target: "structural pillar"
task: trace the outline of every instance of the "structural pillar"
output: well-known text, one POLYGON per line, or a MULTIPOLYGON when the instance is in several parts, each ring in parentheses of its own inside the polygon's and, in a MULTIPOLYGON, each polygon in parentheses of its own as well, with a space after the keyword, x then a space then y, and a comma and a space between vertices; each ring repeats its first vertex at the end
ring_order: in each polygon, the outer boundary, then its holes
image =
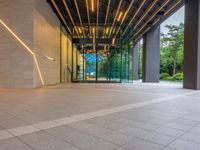
POLYGON ((156 28, 149 31, 144 35, 143 56, 143 76, 142 78, 143 82, 152 82, 156 83, 159 82, 160 66, 160 26, 156 27, 156 28))
POLYGON ((139 80, 139 43, 138 42, 136 43, 135 44, 133 48, 133 80, 139 80))
POLYGON ((184 88, 195 89, 200 90, 200 0, 185 0, 185 34, 184 53, 184 88))

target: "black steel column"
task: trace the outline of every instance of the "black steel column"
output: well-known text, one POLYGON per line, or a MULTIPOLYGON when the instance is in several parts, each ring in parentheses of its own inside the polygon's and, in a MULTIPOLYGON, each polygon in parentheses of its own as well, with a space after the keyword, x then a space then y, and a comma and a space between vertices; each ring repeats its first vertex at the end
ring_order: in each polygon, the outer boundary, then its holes
POLYGON ((185 0, 185 34, 184 53, 184 88, 195 89, 200 90, 200 0, 185 0))
POLYGON ((78 79, 78 49, 76 49, 76 82, 78 79))
POLYGON ((98 54, 97 45, 95 44, 96 58, 96 82, 98 82, 98 54))
POLYGON ((83 82, 85 82, 85 56, 84 49, 84 45, 82 45, 82 49, 83 57, 83 82))
POLYGON ((72 45, 72 62, 71 75, 71 82, 73 82, 73 72, 74 68, 73 70, 74 65, 73 52, 73 42, 72 45))
POLYGON ((144 36, 144 40, 143 57, 143 82, 159 82, 160 66, 160 26, 158 26, 158 27, 154 29, 147 32, 144 36))
POLYGON ((120 65, 120 69, 121 67, 120 72, 120 82, 122 82, 122 44, 121 42, 120 49, 120 62, 121 60, 120 65))
POLYGON ((139 80, 139 43, 138 42, 136 43, 135 44, 133 48, 133 80, 139 80))
POLYGON ((128 70, 128 83, 130 79, 130 45, 128 45, 128 68, 127 66, 128 70))

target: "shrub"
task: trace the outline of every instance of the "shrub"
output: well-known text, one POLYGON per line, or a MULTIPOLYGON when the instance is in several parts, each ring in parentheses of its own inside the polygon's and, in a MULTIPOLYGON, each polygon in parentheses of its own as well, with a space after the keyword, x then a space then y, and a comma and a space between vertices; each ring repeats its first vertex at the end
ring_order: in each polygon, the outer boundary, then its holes
POLYGON ((160 74, 160 78, 161 80, 174 81, 182 81, 183 79, 183 73, 178 73, 173 76, 171 76, 167 73, 162 73, 160 74))
POLYGON ((169 74, 167 73, 161 73, 160 76, 161 81, 162 80, 166 80, 169 76, 169 74))
POLYGON ((174 80, 178 81, 182 81, 183 79, 183 73, 176 73, 173 77, 174 80))

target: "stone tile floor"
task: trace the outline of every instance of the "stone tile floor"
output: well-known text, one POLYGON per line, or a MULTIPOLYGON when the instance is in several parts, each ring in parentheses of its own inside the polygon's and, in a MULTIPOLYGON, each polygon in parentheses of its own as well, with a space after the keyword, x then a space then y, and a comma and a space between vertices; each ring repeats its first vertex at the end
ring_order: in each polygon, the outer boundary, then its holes
POLYGON ((166 83, 154 84, 134 83, 136 84, 65 84, 56 86, 37 89, 0 89, 0 150, 200 150, 200 91, 182 89, 181 84, 166 83))

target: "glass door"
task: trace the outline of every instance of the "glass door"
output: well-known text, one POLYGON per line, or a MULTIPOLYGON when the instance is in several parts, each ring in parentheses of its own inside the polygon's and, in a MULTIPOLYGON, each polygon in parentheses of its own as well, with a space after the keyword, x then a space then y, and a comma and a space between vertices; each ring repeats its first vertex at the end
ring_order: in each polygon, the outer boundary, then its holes
POLYGON ((97 62, 97 58, 96 51, 93 45, 86 45, 84 48, 84 56, 85 66, 84 64, 85 68, 84 68, 85 70, 85 82, 96 82, 96 74, 97 62))

